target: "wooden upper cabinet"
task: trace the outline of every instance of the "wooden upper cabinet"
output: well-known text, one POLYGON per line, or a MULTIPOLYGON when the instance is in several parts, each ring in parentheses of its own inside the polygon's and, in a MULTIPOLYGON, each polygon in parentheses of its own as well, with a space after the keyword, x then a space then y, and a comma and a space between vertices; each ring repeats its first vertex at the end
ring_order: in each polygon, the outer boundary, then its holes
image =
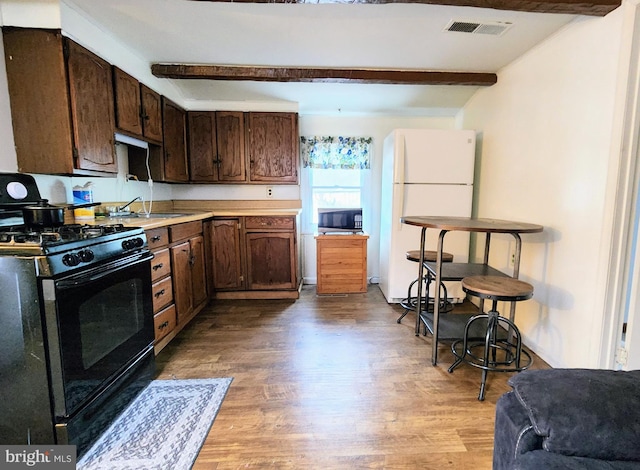
POLYGON ((112 74, 111 65, 69 39, 63 38, 60 31, 28 28, 3 28, 3 37, 12 119, 19 171, 31 173, 62 174, 81 174, 83 170, 96 170, 101 172, 116 173, 117 169, 114 140, 115 125, 112 74))
POLYGON ((162 98, 163 108, 163 125, 164 147, 164 180, 170 182, 187 182, 189 178, 188 173, 186 149, 186 114, 184 110, 174 103, 164 97, 162 98))
POLYGON ((246 181, 245 146, 245 139, 244 116, 243 112, 234 112, 218 111, 216 114, 216 129, 218 156, 218 181, 239 182, 246 181))
POLYGON ((197 182, 208 182, 217 181, 218 177, 218 167, 217 148, 215 126, 215 112, 188 112, 188 139, 190 179, 197 182))
POLYGON ((114 78, 115 109, 116 127, 121 130, 134 134, 141 137, 143 133, 141 114, 141 104, 140 85, 137 80, 120 69, 116 67, 113 68, 114 78))
POLYGON ((297 113, 251 112, 246 114, 247 140, 247 150, 249 154, 249 178, 250 182, 275 183, 298 183, 298 157, 299 153, 298 132, 298 124, 297 113))
POLYGON ((143 132, 143 136, 149 139, 162 142, 163 138, 162 119, 162 112, 161 95, 143 84, 140 84, 141 104, 141 112, 143 132))
POLYGON ((191 181, 204 182, 242 182, 246 180, 244 125, 243 112, 188 112, 189 148, 190 176, 191 181))

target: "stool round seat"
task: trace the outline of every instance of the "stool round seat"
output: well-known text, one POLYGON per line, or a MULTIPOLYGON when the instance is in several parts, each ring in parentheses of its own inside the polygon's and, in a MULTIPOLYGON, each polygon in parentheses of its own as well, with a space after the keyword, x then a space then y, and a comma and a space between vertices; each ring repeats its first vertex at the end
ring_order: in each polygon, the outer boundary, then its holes
POLYGON ((462 279, 461 284, 463 290, 467 293, 485 299, 501 301, 516 301, 527 300, 533 296, 533 286, 529 283, 508 277, 496 276, 470 276, 462 279))
MULTIPOLYGON (((411 250, 406 252, 406 260, 414 262, 420 262, 420 250, 411 250)), ((424 250, 424 262, 437 262, 437 252, 432 250, 424 250)), ((446 252, 442 252, 442 262, 453 262, 453 254, 446 252)))
MULTIPOLYGON (((396 322, 401 323, 402 319, 407 315, 409 311, 417 310, 417 297, 412 295, 412 290, 420 279, 416 279, 409 284, 407 292, 407 297, 400 301, 400 305, 405 309, 396 322)), ((427 293, 423 302, 423 307, 428 308, 429 300, 428 298, 429 286, 432 280, 431 276, 428 273, 424 275, 423 281, 425 284, 427 293)), ((420 262, 420 250, 410 250, 406 252, 406 260, 418 263, 420 262)), ((437 252, 432 250, 424 250, 424 262, 437 262, 437 252)), ((441 282, 441 287, 443 294, 442 311, 446 311, 451 310, 451 306, 447 306, 447 293, 445 284, 441 282)), ((453 261, 453 254, 446 252, 442 252, 442 262, 449 263, 453 261)))
POLYGON ((478 399, 484 400, 487 376, 487 372, 518 372, 528 368, 532 363, 531 355, 523 349, 521 333, 513 321, 501 316, 497 310, 497 301, 515 302, 530 299, 533 295, 533 286, 529 283, 505 276, 470 276, 462 279, 461 283, 463 291, 470 295, 493 301, 491 309, 487 314, 482 313, 472 316, 466 324, 462 338, 454 341, 450 348, 456 360, 448 369, 451 374, 462 362, 482 370, 481 384, 478 399), (485 327, 485 335, 482 341, 471 337, 472 325, 478 323, 485 327), (507 327, 506 338, 502 332, 502 325, 507 327))

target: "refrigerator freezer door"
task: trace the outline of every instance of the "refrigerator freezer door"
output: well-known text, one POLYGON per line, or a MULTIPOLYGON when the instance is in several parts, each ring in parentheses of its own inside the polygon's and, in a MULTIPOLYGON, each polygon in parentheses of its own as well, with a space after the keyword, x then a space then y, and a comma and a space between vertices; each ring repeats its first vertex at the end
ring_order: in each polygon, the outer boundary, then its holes
POLYGON ((470 130, 399 129, 391 133, 385 146, 385 158, 390 156, 390 149, 393 144, 394 183, 401 183, 473 184, 475 152, 475 131, 470 130))
MULTIPOLYGON (((418 276, 418 263, 407 261, 405 255, 407 251, 419 249, 421 228, 402 224, 399 219, 404 216, 451 216, 468 217, 471 213, 473 187, 460 185, 420 185, 414 184, 402 185, 394 184, 392 188, 393 194, 390 207, 382 207, 383 215, 381 227, 380 268, 380 287, 388 302, 395 303, 406 297, 408 285, 418 276), (391 217, 384 217, 385 210, 390 212, 391 217)), ((469 232, 450 232, 445 236, 444 251, 454 254, 454 262, 467 262, 469 251, 469 232)), ((431 229, 427 231, 426 250, 436 250, 439 230, 431 229)), ((465 297, 458 283, 447 283, 449 297, 459 300, 465 297)))

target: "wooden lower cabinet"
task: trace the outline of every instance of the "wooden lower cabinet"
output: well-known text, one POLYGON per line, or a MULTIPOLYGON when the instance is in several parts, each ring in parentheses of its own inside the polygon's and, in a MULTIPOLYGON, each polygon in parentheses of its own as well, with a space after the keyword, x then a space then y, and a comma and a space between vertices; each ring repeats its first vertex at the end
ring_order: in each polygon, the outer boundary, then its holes
POLYGON ((170 249, 173 277, 174 295, 178 324, 189 321, 204 305, 208 299, 205 275, 205 266, 202 228, 202 221, 174 225, 169 227, 171 245, 170 249))
POLYGON ((205 274, 205 259, 202 221, 195 221, 146 231, 148 244, 154 255, 151 265, 155 334, 155 350, 156 354, 166 346, 185 325, 205 306, 208 300, 208 291, 205 274))
POLYGON ((296 221, 295 216, 246 216, 217 218, 206 222, 207 244, 210 255, 209 274, 212 296, 226 299, 257 298, 299 298, 300 270, 298 265, 296 221))
POLYGON ((361 293, 367 292, 367 246, 368 234, 342 234, 330 235, 316 235, 317 267, 317 294, 324 294, 361 293))

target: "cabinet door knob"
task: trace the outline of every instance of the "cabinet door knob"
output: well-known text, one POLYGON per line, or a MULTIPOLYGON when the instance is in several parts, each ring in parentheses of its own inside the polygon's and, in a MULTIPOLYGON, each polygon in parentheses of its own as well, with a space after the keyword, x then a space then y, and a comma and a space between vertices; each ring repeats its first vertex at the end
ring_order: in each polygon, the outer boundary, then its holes
POLYGON ((163 263, 159 263, 159 264, 153 266, 152 269, 155 271, 162 268, 163 267, 163 263))
POLYGON ((165 291, 165 289, 163 289, 154 294, 156 298, 158 298, 163 295, 164 295, 165 291))

